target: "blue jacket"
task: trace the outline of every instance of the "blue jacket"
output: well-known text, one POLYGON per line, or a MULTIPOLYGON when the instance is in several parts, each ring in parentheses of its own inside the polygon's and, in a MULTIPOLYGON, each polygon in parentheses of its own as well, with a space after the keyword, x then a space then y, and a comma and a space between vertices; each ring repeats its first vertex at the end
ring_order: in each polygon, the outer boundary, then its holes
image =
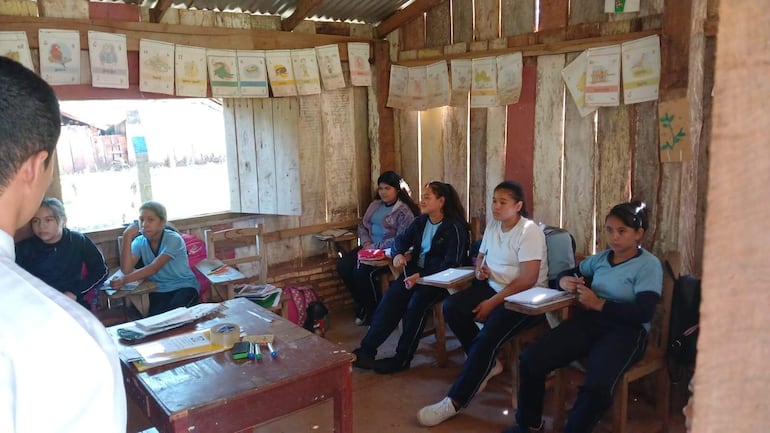
POLYGON ((403 254, 412 248, 411 258, 407 266, 411 269, 418 269, 421 276, 430 275, 454 267, 462 266, 468 263, 468 251, 470 234, 464 222, 446 217, 438 228, 431 242, 431 248, 426 255, 423 268, 419 269, 417 264, 421 251, 422 238, 423 232, 428 221, 428 215, 423 214, 417 217, 413 221, 403 233, 396 237, 391 255, 403 254))
POLYGON ((55 244, 46 244, 36 236, 25 239, 16 244, 16 263, 23 268, 49 285, 62 292, 71 292, 75 294, 78 300, 82 300, 86 293, 102 283, 107 277, 108 269, 101 253, 90 239, 81 233, 64 228, 62 238, 55 244), (87 270, 87 276, 81 277, 84 263, 87 270))

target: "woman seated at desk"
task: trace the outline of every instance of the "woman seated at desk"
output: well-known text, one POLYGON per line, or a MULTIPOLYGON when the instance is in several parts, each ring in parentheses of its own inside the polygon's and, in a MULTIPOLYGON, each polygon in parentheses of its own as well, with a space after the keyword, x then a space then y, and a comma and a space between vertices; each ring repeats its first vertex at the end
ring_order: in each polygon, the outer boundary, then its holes
POLYGON ((520 385, 516 418, 517 425, 505 433, 526 433, 536 431, 543 425, 541 419, 546 377, 550 371, 562 367, 579 358, 587 355, 586 374, 564 429, 566 433, 591 432, 602 415, 612 403, 615 384, 623 373, 644 355, 651 320, 662 291, 662 269, 659 259, 639 246, 648 224, 648 214, 644 203, 637 201, 615 205, 605 219, 605 232, 609 248, 582 261, 579 267, 561 274, 559 284, 562 289, 576 294, 581 307, 575 317, 566 320, 524 351, 520 358, 520 385))
POLYGON ((382 295, 376 280, 390 270, 386 267, 376 267, 357 262, 357 254, 360 249, 384 249, 392 247, 395 237, 404 232, 409 225, 419 213, 419 209, 410 196, 411 192, 407 183, 395 171, 386 171, 377 178, 378 192, 374 200, 367 209, 357 232, 362 245, 343 255, 337 264, 337 270, 357 305, 355 324, 360 325, 369 325, 373 314, 382 295))
POLYGON ((192 306, 198 299, 199 284, 189 265, 188 257, 184 241, 179 233, 166 227, 167 215, 165 207, 158 202, 148 201, 140 206, 140 216, 141 234, 136 224, 131 224, 124 230, 122 249, 120 256, 121 271, 125 276, 110 280, 110 286, 114 289, 119 290, 127 283, 148 278, 157 284, 157 291, 149 294, 150 306, 148 315, 156 315, 179 307, 192 306), (140 259, 146 265, 138 269, 133 269, 140 259))
POLYGON ((404 275, 393 281, 374 313, 371 325, 359 348, 352 351, 356 356, 353 366, 365 369, 374 369, 377 373, 389 374, 409 368, 425 324, 425 317, 432 305, 447 296, 447 289, 415 283, 418 279, 450 268, 463 265, 467 258, 469 227, 464 218, 465 212, 455 188, 448 184, 435 181, 427 184, 423 191, 420 206, 422 214, 411 223, 404 233, 397 237, 392 248, 394 267, 404 267, 404 275), (403 330, 393 357, 375 360, 378 347, 386 340, 403 318, 403 330), (414 249, 408 262, 404 255, 410 248, 414 249))
POLYGON ((518 332, 543 319, 543 315, 531 316, 504 308, 505 297, 536 286, 547 287, 548 272, 545 236, 538 224, 528 219, 523 190, 519 183, 505 180, 494 188, 492 204, 492 212, 494 219, 484 233, 476 266, 476 279, 471 287, 454 294, 444 302, 443 309, 447 323, 459 340, 467 356, 459 376, 444 399, 419 411, 418 420, 421 425, 434 426, 457 414, 461 408, 466 407, 475 395, 483 389, 490 378, 502 372, 502 364, 495 358, 498 348, 518 332), (477 322, 484 323, 483 328, 479 329, 477 322))
POLYGON ((108 269, 101 253, 90 239, 81 233, 66 228, 67 218, 63 204, 57 198, 45 198, 30 223, 31 228, 34 235, 16 244, 16 263, 29 272, 90 310, 90 306, 86 299, 86 295, 97 287, 107 278, 108 269), (83 272, 84 265, 87 272, 83 272))

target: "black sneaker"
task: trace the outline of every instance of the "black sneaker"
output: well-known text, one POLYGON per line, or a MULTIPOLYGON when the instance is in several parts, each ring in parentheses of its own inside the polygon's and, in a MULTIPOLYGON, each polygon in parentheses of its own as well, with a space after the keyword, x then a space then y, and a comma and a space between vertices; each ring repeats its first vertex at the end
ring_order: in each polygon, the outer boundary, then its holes
POLYGON ((397 356, 386 358, 380 359, 375 361, 374 365, 374 369, 377 373, 384 374, 390 374, 405 370, 410 367, 410 361, 406 360, 397 356))
POLYGON ((357 326, 360 326, 366 324, 366 318, 367 314, 365 307, 359 307, 356 311, 355 319, 354 321, 357 326))
POLYGON ((352 351, 356 358, 352 363, 353 367, 370 370, 374 368, 375 364, 375 360, 374 357, 364 353, 362 349, 359 348, 352 351))

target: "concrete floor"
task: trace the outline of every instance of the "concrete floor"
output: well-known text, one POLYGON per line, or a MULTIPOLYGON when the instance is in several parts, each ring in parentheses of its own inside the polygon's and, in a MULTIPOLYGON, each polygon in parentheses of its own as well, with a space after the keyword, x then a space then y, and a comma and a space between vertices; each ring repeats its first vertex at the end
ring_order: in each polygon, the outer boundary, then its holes
MULTIPOLYGON (((421 343, 409 370, 392 375, 380 375, 371 371, 353 368, 354 431, 365 433, 406 433, 421 432, 444 433, 467 432, 471 433, 500 432, 512 425, 514 412, 512 408, 510 374, 507 370, 491 380, 485 390, 476 396, 470 405, 455 417, 435 427, 427 428, 419 426, 416 419, 416 412, 425 405, 433 403, 443 398, 460 370, 464 357, 460 350, 451 351, 448 367, 438 368, 433 357, 432 337, 426 337, 421 343)), ((309 433, 332 432, 332 402, 325 402, 318 405, 245 431, 252 433, 309 433)), ((356 347, 367 329, 353 325, 353 312, 344 312, 331 318, 326 338, 348 352, 356 347)), ((629 433, 641 433, 650 431, 658 423, 654 418, 651 407, 635 398, 630 407, 630 418, 629 433)), ((151 425, 129 402, 129 433, 142 431, 151 425)), ((684 433, 684 424, 679 402, 674 402, 672 408, 668 433, 684 433)), ((379 356, 389 356, 393 353, 398 335, 397 330, 382 347, 379 356)), ((600 423, 595 433, 609 433, 609 418, 600 423)), ((450 334, 448 344, 449 348, 458 348, 459 342, 450 334)), ((553 411, 552 404, 546 402, 546 411, 553 411)), ((574 397, 575 386, 566 391, 574 397)), ((580 383, 578 376, 570 382, 580 383)), ((549 426, 550 418, 546 417, 545 421, 549 426)))

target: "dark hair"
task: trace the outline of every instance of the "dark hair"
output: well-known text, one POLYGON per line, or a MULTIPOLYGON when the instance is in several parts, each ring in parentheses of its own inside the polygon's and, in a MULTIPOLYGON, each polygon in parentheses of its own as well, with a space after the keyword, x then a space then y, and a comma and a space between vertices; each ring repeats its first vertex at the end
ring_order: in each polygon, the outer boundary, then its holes
POLYGON ((0 57, 0 129, 0 191, 5 189, 25 161, 41 151, 49 152, 45 163, 47 167, 51 160, 61 130, 61 118, 58 101, 52 88, 36 74, 18 63, 5 57, 0 57))
POLYGON ((623 222, 623 224, 636 230, 641 229, 647 230, 649 223, 648 213, 646 204, 641 201, 631 201, 631 202, 616 204, 610 211, 605 220, 611 216, 615 216, 623 222))
POLYGON ((494 192, 501 190, 505 190, 509 192, 514 200, 523 204, 519 212, 520 215, 524 217, 529 217, 528 210, 527 212, 524 192, 522 186, 517 182, 508 180, 504 180, 494 188, 494 192))
POLYGON ((66 214, 65 209, 62 203, 59 199, 53 197, 43 198, 40 208, 44 207, 48 209, 53 213, 56 220, 60 222, 62 220, 66 218, 66 214))
MULTIPOLYGON (((410 209, 415 216, 420 214, 420 209, 411 197, 411 190, 408 184, 400 175, 393 171, 385 171, 377 178, 377 185, 384 183, 391 186, 397 190, 397 199, 405 203, 410 209)), ((379 192, 377 192, 375 198, 380 199, 379 192)))
POLYGON ((465 210, 460 200, 459 195, 453 186, 450 184, 437 181, 432 181, 425 185, 430 188, 437 197, 443 197, 445 200, 442 209, 444 215, 462 222, 466 228, 470 228, 465 218, 465 210))
POLYGON ((151 211, 157 215, 162 221, 167 221, 167 212, 165 207, 160 203, 156 201, 147 201, 142 204, 139 209, 140 213, 143 210, 147 210, 151 211))

